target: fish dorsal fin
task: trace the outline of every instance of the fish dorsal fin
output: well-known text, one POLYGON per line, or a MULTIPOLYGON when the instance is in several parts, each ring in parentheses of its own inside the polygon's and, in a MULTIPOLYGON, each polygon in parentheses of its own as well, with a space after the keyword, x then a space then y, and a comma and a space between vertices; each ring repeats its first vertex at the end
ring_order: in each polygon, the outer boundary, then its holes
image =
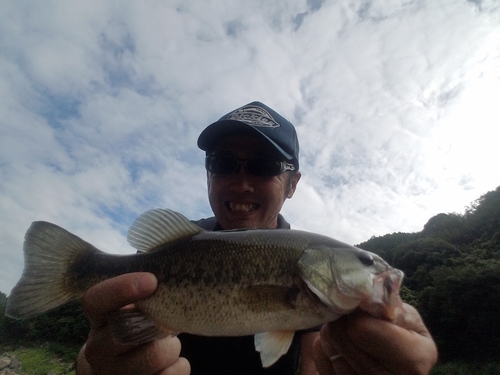
POLYGON ((139 216, 132 225, 129 230, 127 238, 128 242, 135 248, 140 251, 147 252, 151 251, 161 245, 171 242, 180 240, 184 238, 189 238, 203 231, 203 229, 194 224, 181 214, 167 209, 152 209, 139 216))
POLYGON ((268 367, 275 363, 278 359, 288 351, 292 342, 295 331, 276 331, 274 332, 269 332, 259 333, 254 336, 255 348, 260 354, 261 360, 263 367, 268 367))

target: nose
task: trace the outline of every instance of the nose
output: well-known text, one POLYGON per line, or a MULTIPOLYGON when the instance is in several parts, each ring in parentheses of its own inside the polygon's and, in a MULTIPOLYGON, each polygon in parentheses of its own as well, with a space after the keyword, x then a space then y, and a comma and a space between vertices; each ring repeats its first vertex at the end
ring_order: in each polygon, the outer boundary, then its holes
POLYGON ((254 190, 252 179, 252 177, 246 170, 245 166, 240 165, 237 171, 233 173, 231 177, 232 179, 230 183, 230 190, 236 192, 240 193, 249 192, 253 192, 254 190))

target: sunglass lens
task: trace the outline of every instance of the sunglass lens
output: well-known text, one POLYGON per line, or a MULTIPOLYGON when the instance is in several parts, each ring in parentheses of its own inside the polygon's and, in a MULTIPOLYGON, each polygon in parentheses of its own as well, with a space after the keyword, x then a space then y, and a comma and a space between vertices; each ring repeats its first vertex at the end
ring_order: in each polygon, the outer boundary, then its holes
POLYGON ((237 160, 231 157, 227 157, 222 155, 212 155, 207 160, 207 169, 213 173, 218 174, 228 174, 234 172, 237 168, 237 160))
POLYGON ((281 162, 271 159, 260 158, 262 159, 252 159, 247 162, 247 169, 249 173, 259 176, 269 177, 270 176, 274 176, 280 174, 281 170, 281 162))

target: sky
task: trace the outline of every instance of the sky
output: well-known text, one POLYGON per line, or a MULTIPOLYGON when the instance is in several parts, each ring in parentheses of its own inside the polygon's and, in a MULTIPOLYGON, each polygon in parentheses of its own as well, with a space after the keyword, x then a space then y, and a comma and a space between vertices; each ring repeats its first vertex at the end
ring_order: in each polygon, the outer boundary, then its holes
POLYGON ((23 272, 23 236, 33 220, 55 222, 106 252, 127 254, 135 251, 126 241, 127 230, 137 216, 151 208, 171 208, 194 220, 212 215, 207 199, 204 154, 195 144, 200 131, 224 114, 254 100, 262 101, 295 124, 301 146, 300 161, 302 177, 294 197, 285 203, 282 212, 293 228, 321 233, 353 245, 387 233, 420 231, 430 218, 439 213, 462 213, 471 202, 500 185, 498 170, 500 117, 500 3, 496 0, 240 0, 62 1, 30 1, 0 0, 0 243, 0 291, 8 294, 23 272))

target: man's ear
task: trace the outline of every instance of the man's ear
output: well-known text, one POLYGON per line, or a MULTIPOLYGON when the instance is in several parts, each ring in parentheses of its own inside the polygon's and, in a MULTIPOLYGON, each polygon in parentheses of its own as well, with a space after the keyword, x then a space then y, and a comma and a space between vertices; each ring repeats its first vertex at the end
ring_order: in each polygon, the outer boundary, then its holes
POLYGON ((287 196, 287 198, 292 198, 296 189, 298 183, 301 177, 301 173, 302 172, 298 171, 294 173, 292 173, 290 180, 290 184, 287 196))

